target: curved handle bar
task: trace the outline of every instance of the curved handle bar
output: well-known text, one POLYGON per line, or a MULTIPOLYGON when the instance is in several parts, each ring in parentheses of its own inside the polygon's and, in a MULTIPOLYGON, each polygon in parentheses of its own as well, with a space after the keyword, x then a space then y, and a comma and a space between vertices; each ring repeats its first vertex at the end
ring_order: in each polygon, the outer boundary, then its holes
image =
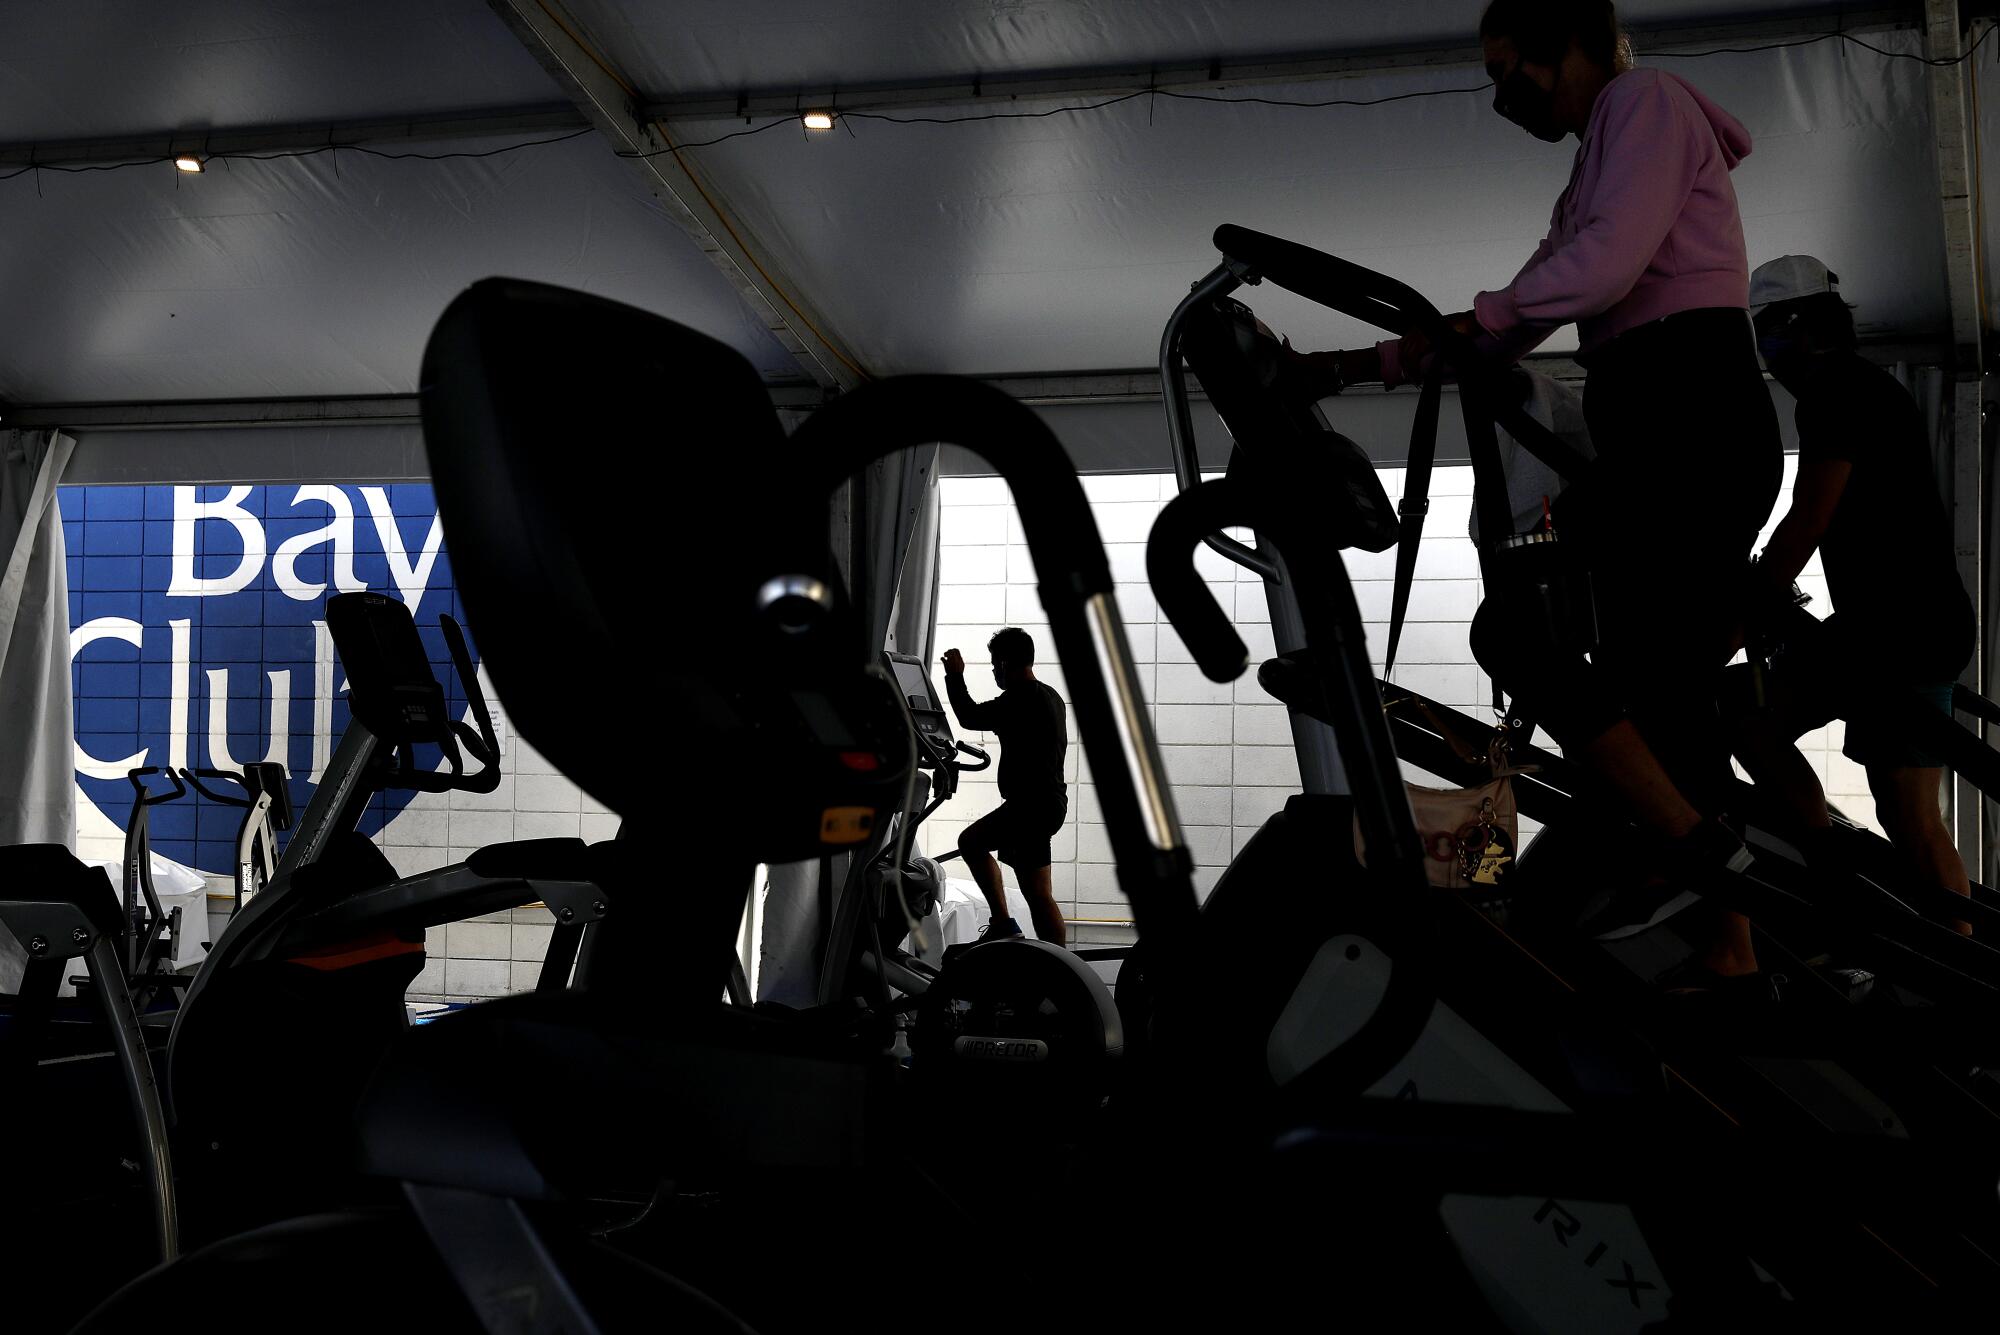
POLYGON ((1207 679, 1221 684, 1240 677, 1248 665, 1248 649, 1193 562, 1193 545, 1217 530, 1206 525, 1205 515, 1221 507, 1229 493, 1211 491, 1216 483, 1199 483, 1183 492, 1162 511, 1149 535, 1146 552, 1148 580, 1161 609, 1189 649, 1207 679))
POLYGON ((468 751, 488 767, 497 767, 501 750, 486 701, 460 623, 448 614, 440 614, 440 627, 478 727, 477 740, 460 723, 455 730, 461 732, 468 751))
MULTIPOLYGON (((829 498, 847 478, 894 451, 942 443, 964 446, 986 460, 1007 480, 1035 559, 1039 591, 1069 683, 1080 737, 1092 766, 1121 880, 1141 931, 1159 943, 1170 970, 1199 968, 1191 953, 1181 948, 1197 925, 1191 856, 1184 845, 1150 720, 1112 594, 1113 580, 1092 511, 1066 451, 1039 416, 1011 397, 987 385, 947 376, 907 376, 869 382, 816 411, 792 436, 789 463, 799 482, 788 490, 801 508, 796 523, 779 530, 795 532, 797 570, 818 575, 827 562, 824 511, 829 498)), ((873 661, 881 646, 868 644, 857 621, 850 655, 855 662, 873 661)))
MULTIPOLYGON (((1214 233, 1214 244, 1237 269, 1248 271, 1309 300, 1350 315, 1396 335, 1422 332, 1462 383, 1490 378, 1496 369, 1481 365, 1473 341, 1450 327, 1434 305, 1414 289, 1397 280, 1301 244, 1226 223, 1214 233)), ((1567 480, 1576 480, 1588 467, 1588 460, 1526 414, 1512 396, 1482 384, 1478 397, 1486 411, 1534 456, 1567 480)))
POLYGON ((1282 550, 1294 552, 1293 569, 1326 573, 1321 577, 1295 581, 1306 638, 1322 671, 1341 755, 1347 760, 1358 814, 1375 868, 1389 863, 1410 869, 1422 881, 1423 851, 1414 826, 1367 651, 1365 629, 1338 551, 1306 508, 1311 501, 1221 478, 1180 494, 1162 512, 1148 541, 1148 574, 1160 606, 1212 681, 1231 681, 1247 668, 1246 647, 1194 566, 1194 548, 1205 534, 1233 525, 1253 525, 1272 534, 1282 550))
POLYGON ((992 763, 991 755, 984 749, 963 741, 956 741, 956 751, 975 757, 978 764, 958 764, 956 767, 960 773, 973 773, 982 771, 990 767, 992 763))
POLYGON ((242 773, 212 768, 201 768, 193 771, 183 769, 178 772, 200 795, 218 803, 238 807, 251 807, 255 800, 248 795, 249 785, 242 773), (203 785, 197 776, 226 780, 237 784, 246 790, 246 796, 240 797, 215 791, 203 785))
POLYGON ((1354 1037, 1309 1069, 1310 1080, 1350 1091, 1365 1087, 1394 1067, 1428 1024, 1436 996, 1426 965, 1428 888, 1423 855, 1367 653, 1365 630, 1337 550, 1300 505, 1230 478, 1201 484, 1168 503, 1148 541, 1148 571, 1159 603, 1213 681, 1231 680, 1248 666, 1243 643, 1193 565, 1196 546, 1206 534, 1233 525, 1249 525, 1271 534, 1297 570, 1325 573, 1296 585, 1308 643, 1314 645, 1338 745, 1348 767, 1356 813, 1368 851, 1372 895, 1355 900, 1354 910, 1364 934, 1385 936, 1400 943, 1381 1006, 1354 1037))
POLYGON ((439 618, 449 654, 463 684, 476 727, 460 719, 449 719, 445 733, 432 739, 440 748, 448 767, 444 772, 418 770, 411 762, 411 753, 405 750, 394 780, 395 786, 423 792, 461 791, 487 794, 496 791, 502 776, 499 761, 501 749, 461 625, 447 613, 439 618), (461 750, 480 764, 480 770, 467 774, 461 750))
POLYGON ((1440 331, 1446 329, 1443 315, 1421 294, 1395 279, 1297 243, 1232 224, 1218 226, 1212 240, 1219 251, 1257 275, 1308 300, 1342 312, 1399 336, 1421 331, 1438 343, 1440 331))
POLYGON ((136 800, 146 805, 157 805, 172 801, 184 796, 187 790, 179 775, 172 770, 156 766, 137 767, 127 772, 127 778, 136 791, 136 800), (153 796, 141 779, 155 774, 163 774, 175 786, 172 793, 153 796))
MULTIPOLYGON (((1227 260, 1195 284, 1171 316, 1162 334, 1160 358, 1163 398, 1167 410, 1169 443, 1179 491, 1186 491, 1201 482, 1196 440, 1181 354, 1181 340, 1184 323, 1198 308, 1226 297, 1244 283, 1258 283, 1258 277, 1233 260, 1227 260)), ((1205 536, 1206 544, 1226 558, 1274 583, 1281 579, 1279 567, 1267 557, 1228 535, 1216 533, 1205 536)))
POLYGON ((811 445, 791 455, 816 505, 846 479, 874 461, 902 449, 943 442, 967 448, 991 464, 1010 483, 1028 544, 1037 556, 1037 578, 1045 597, 1055 587, 1064 601, 1112 591, 1114 585, 1093 514, 1066 450, 1037 415, 1007 394, 980 383, 944 375, 910 375, 874 382, 827 405, 838 412, 815 412, 791 439, 811 445))

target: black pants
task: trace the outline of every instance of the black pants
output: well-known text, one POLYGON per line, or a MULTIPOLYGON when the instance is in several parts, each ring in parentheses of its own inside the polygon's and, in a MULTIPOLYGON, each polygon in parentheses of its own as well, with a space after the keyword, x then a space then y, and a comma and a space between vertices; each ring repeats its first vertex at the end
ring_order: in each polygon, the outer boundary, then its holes
POLYGON ((1494 679, 1566 747, 1586 743, 1624 716, 1631 718, 1687 797, 1703 806, 1727 774, 1728 748, 1715 710, 1722 641, 1755 539, 1773 506, 1782 474, 1782 444, 1745 311, 1718 309, 1685 312, 1625 333, 1588 356, 1584 407, 1598 461, 1583 481, 1567 490, 1554 508, 1558 540, 1590 569, 1596 596, 1599 648, 1590 659, 1561 647, 1501 588, 1491 588, 1472 625, 1473 654, 1494 679))

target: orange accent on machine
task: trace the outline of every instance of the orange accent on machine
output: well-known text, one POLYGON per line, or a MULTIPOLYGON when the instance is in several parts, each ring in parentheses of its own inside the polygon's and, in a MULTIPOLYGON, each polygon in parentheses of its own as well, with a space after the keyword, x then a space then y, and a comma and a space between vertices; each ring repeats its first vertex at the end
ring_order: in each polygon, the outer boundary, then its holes
POLYGON ((292 957, 288 962, 323 971, 334 971, 397 956, 425 953, 425 944, 421 937, 413 941, 393 931, 382 931, 292 957))
POLYGON ((875 808, 856 806, 831 807, 823 811, 821 818, 821 841, 826 844, 844 845, 862 842, 873 829, 877 813, 875 808))

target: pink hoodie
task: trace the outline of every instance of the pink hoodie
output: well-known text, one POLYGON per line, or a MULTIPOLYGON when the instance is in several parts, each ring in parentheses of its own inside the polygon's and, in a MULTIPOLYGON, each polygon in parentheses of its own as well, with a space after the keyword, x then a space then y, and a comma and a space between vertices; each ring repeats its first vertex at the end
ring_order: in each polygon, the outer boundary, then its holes
MULTIPOLYGON (((1635 69, 1614 77, 1599 94, 1574 161, 1570 182, 1555 206, 1548 235, 1508 288, 1477 294, 1475 318, 1508 360, 1523 356, 1564 323, 1576 322, 1584 354, 1637 326, 1692 308, 1747 307, 1748 267, 1740 216, 1729 173, 1752 149, 1744 127, 1686 81, 1660 70, 1635 69)), ((1393 341, 1383 343, 1385 383, 1400 383, 1403 369, 1393 341)))

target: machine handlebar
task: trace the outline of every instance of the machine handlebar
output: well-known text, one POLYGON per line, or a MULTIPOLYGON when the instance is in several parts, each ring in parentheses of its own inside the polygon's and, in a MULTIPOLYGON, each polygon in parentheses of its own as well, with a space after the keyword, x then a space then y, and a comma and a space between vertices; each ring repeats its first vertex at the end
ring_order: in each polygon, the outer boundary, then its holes
POLYGON ((138 801, 146 805, 156 805, 172 801, 184 796, 187 790, 180 777, 173 770, 155 766, 130 769, 127 774, 128 781, 134 786, 138 801), (173 793, 156 796, 150 794, 142 778, 161 773, 174 785, 173 793))
POLYGON ((204 767, 194 770, 182 769, 178 772, 196 792, 212 801, 238 807, 250 807, 255 800, 249 795, 249 785, 244 775, 235 771, 204 767), (245 796, 239 797, 209 789, 199 781, 202 777, 225 780, 245 788, 245 796))

